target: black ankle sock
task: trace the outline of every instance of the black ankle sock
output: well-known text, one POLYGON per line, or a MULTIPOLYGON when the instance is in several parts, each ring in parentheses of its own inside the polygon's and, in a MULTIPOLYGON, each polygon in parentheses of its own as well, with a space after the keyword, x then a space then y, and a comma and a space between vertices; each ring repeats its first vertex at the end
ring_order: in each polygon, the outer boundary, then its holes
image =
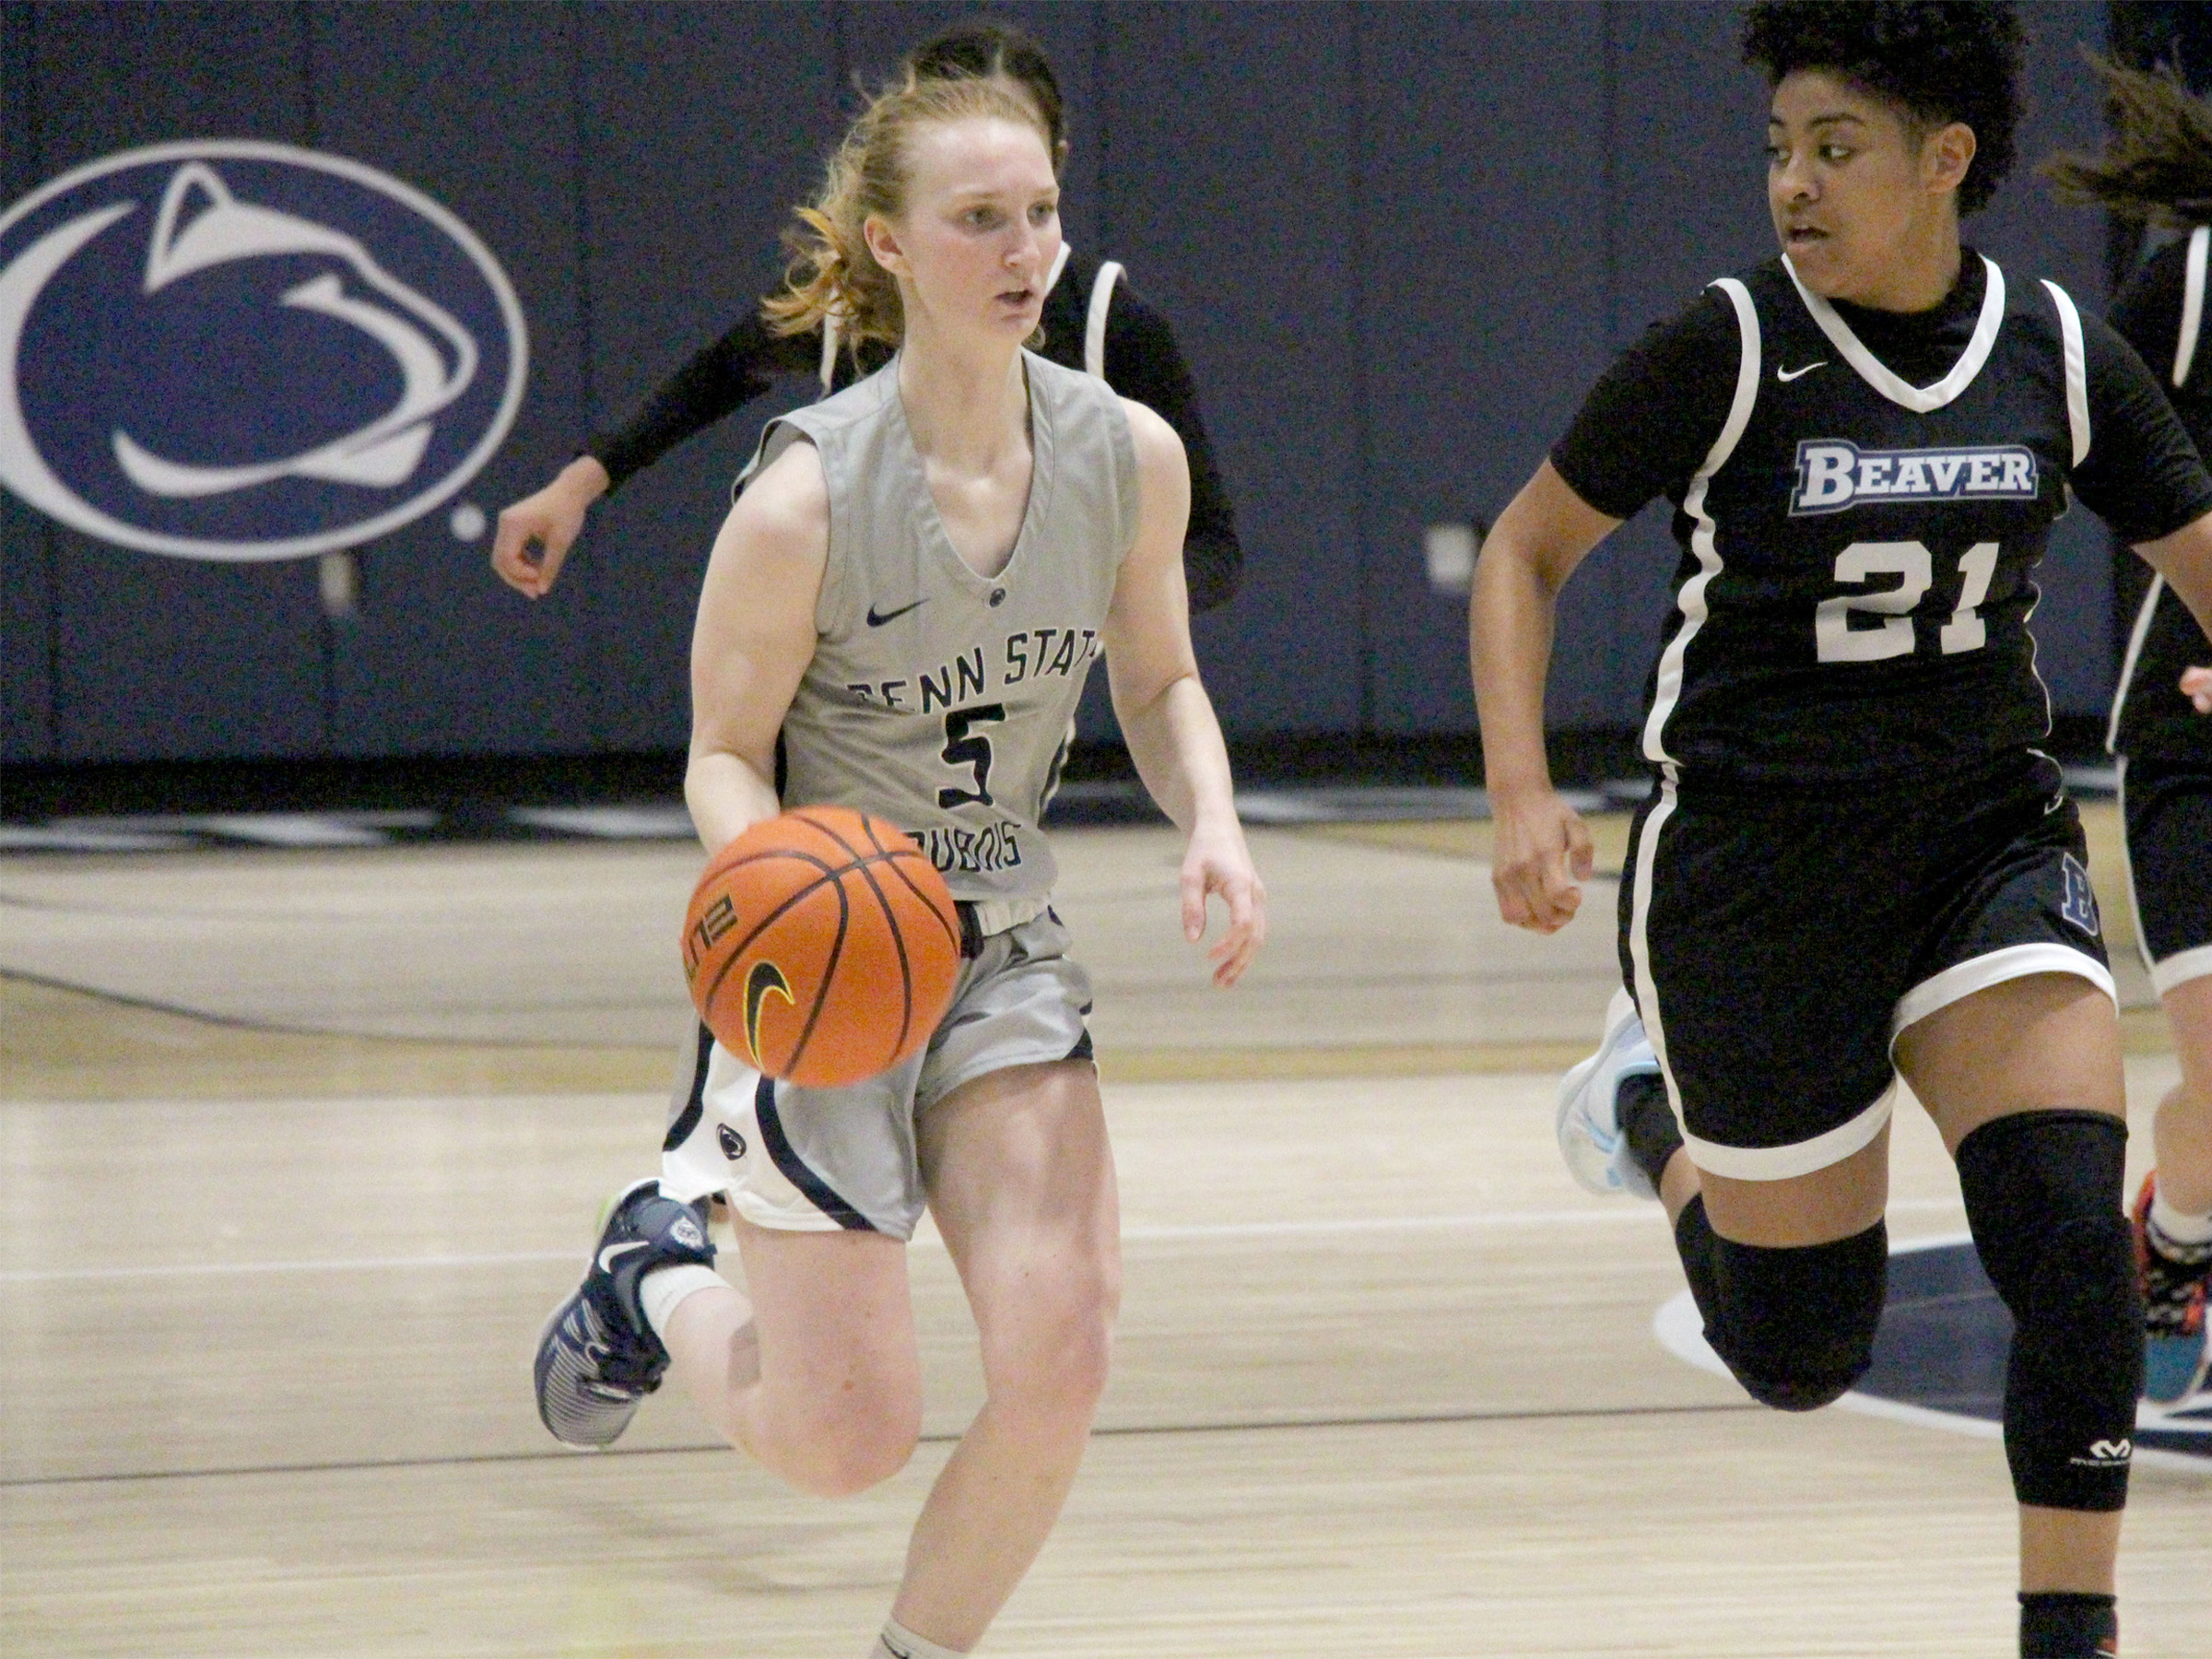
POLYGON ((1657 1189, 1667 1162, 1683 1143, 1662 1077, 1643 1073, 1622 1079, 1618 1086, 1616 1114, 1633 1161, 1657 1189))
POLYGON ((2022 1659, 2109 1659, 2117 1653, 2118 1626, 2114 1595, 2082 1593, 2022 1593, 2018 1596, 2021 1606, 2019 1649, 2022 1659))

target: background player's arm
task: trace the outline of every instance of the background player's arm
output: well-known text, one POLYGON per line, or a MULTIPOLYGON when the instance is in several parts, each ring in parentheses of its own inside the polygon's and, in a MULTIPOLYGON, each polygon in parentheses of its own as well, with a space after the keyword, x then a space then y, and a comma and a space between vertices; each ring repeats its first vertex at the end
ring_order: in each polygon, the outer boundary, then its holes
POLYGON ((1194 942, 1204 934, 1207 894, 1220 892, 1229 907, 1230 930, 1211 952, 1217 984, 1232 984, 1256 953, 1265 935, 1265 896, 1236 816, 1229 762, 1217 718, 1200 681, 1190 638, 1182 550, 1190 500, 1189 477, 1181 441, 1164 420, 1147 407, 1124 399, 1138 462, 1141 503, 1137 534, 1120 569, 1103 635, 1113 704, 1130 754, 1152 797, 1188 837, 1181 881, 1184 932, 1194 942))
POLYGON ((1573 571, 1593 547, 1622 522, 1586 504, 1546 461, 1500 517, 1481 548, 1470 599, 1470 655, 1494 829, 1493 884, 1504 921, 1547 934, 1566 924, 1580 908, 1580 882, 1593 872, 1591 841, 1580 817, 1560 801, 1551 783, 1544 741, 1544 700, 1558 594, 1573 571))
POLYGON ((820 333, 787 337, 771 334, 756 307, 715 342, 701 349, 669 376, 620 425, 600 434, 547 486, 505 508, 500 516, 491 554, 492 568, 510 585, 535 599, 550 591, 593 504, 681 442, 768 390, 770 371, 813 369, 820 351, 820 333))
POLYGON ((1197 614, 1225 606, 1239 591, 1243 557, 1232 508, 1217 466, 1199 408, 1194 382, 1169 323, 1124 281, 1110 312, 1104 345, 1106 379, 1116 393, 1161 415, 1181 439, 1189 477, 1190 508, 1183 546, 1185 582, 1191 610, 1197 614))
POLYGON ((693 723, 685 789, 691 818, 710 853, 781 809, 773 782, 775 739, 817 645, 814 614, 828 559, 829 495, 818 456, 811 443, 792 444, 739 495, 717 536, 702 587, 692 647, 691 674, 693 723))
POLYGON ((2196 619, 2199 627, 2212 641, 2212 514, 2206 514, 2164 538, 2135 544, 2135 550, 2159 572, 2196 619))

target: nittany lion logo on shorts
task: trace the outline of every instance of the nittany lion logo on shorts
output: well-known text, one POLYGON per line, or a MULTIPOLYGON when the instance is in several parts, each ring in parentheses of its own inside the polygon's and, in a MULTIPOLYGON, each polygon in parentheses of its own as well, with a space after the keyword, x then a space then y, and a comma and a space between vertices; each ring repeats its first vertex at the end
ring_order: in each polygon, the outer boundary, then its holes
POLYGON ((288 558, 359 545, 413 521, 458 491, 500 446, 520 406, 528 359, 524 323, 511 284, 488 248, 447 209, 407 185, 347 159, 263 142, 170 143, 109 157, 54 180, 0 215, 0 484, 64 524, 120 547, 221 561, 288 558))

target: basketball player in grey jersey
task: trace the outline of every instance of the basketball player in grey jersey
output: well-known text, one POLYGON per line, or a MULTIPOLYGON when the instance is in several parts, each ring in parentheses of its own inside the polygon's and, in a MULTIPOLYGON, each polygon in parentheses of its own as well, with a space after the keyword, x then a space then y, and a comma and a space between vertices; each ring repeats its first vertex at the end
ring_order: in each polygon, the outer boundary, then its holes
POLYGON ((1191 653, 1182 559, 1190 484, 1179 441, 1158 415, 1028 352, 1060 239, 1050 148, 1034 107, 990 82, 913 84, 880 97, 854 126, 806 223, 812 271, 770 314, 795 330, 835 309, 846 327, 900 347, 871 381, 772 426, 717 541, 704 585, 693 648, 694 731, 687 798, 710 851, 788 805, 846 804, 905 824, 932 853, 962 907, 967 956, 952 1008, 915 1061, 853 1089, 808 1090, 764 1080, 716 1048, 698 1122, 677 1137, 661 1181, 636 1183, 612 1207, 583 1283, 547 1324, 535 1370, 541 1416, 571 1444, 607 1444, 668 1369, 716 1430, 795 1485, 826 1496, 859 1491, 900 1470, 917 1442, 922 1398, 903 1248, 926 1205, 956 1263, 981 1335, 987 1402, 931 1488, 875 1659, 936 1659, 971 1651, 1036 1556, 1070 1488, 1104 1381, 1120 1279, 1113 1171, 1084 1022, 1089 990, 1048 906, 1053 866, 1035 818, 1089 658, 1105 647, 1118 719, 1147 787, 1189 837, 1181 892, 1185 936, 1202 938, 1209 895, 1225 900, 1230 927, 1212 953, 1218 984, 1234 983, 1265 937, 1265 896, 1234 816, 1226 751, 1191 653), (748 1293, 721 1279, 692 1198, 719 1188, 730 1196, 748 1293), (790 765, 782 800, 771 782, 779 732, 790 765))

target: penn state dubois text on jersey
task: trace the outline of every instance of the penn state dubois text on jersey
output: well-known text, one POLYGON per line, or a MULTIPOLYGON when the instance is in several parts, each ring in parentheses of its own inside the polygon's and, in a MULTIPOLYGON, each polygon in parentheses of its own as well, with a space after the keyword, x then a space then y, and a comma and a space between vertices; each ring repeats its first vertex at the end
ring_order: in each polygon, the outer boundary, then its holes
POLYGON ((928 713, 955 707, 992 689, 994 674, 999 689, 1049 677, 1072 678, 1083 674, 1100 650, 1098 629, 1041 628, 1010 632, 1004 637, 997 665, 987 662, 985 646, 978 645, 932 670, 910 670, 901 677, 849 682, 844 688, 864 703, 894 713, 928 713))
POLYGON ((1844 439, 1812 439, 1797 444, 1795 481, 1788 511, 1793 518, 1832 513, 1866 502, 2005 500, 2034 500, 2040 484, 2037 456, 2031 449, 2018 444, 1950 448, 1865 450, 1844 439))

